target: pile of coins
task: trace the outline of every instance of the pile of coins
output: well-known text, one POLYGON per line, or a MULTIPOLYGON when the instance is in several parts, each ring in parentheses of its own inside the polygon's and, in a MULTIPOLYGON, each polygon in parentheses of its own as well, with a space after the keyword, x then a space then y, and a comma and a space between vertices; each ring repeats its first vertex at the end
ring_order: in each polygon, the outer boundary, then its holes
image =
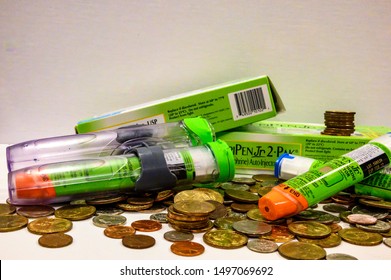
POLYGON ((354 133, 355 129, 354 118, 355 112, 340 111, 326 111, 324 114, 324 123, 326 127, 320 134, 328 135, 345 136, 349 136, 354 133))
MULTIPOLYGON (((208 246, 221 249, 249 248, 249 252, 262 253, 277 253, 286 259, 305 260, 330 259, 357 259, 345 252, 334 254, 327 254, 327 249, 338 246, 343 242, 363 246, 376 246, 382 244, 391 247, 391 202, 376 197, 357 195, 348 190, 319 203, 316 208, 309 208, 292 217, 271 221, 262 216, 257 205, 258 199, 265 194, 280 181, 271 175, 262 174, 244 178, 235 178, 230 182, 207 185, 194 185, 153 194, 142 195, 133 193, 88 200, 72 201, 69 205, 23 206, 19 207, 8 204, 0 204, 0 232, 13 231, 27 227, 28 231, 39 236, 38 244, 44 247, 57 248, 71 245, 73 237, 68 234, 72 229, 74 223, 81 220, 92 219, 92 225, 102 229, 104 235, 109 238, 122 240, 122 245, 130 249, 143 249, 153 247, 157 241, 148 233, 162 231, 162 238, 171 242, 170 251, 179 256, 197 256, 204 253, 208 246), (123 213, 151 213, 150 219, 136 219, 129 221, 123 213), (204 244, 192 240, 197 235, 204 244), (344 229, 340 222, 345 223, 344 229)), ((138 215, 129 215, 134 218, 138 215)))

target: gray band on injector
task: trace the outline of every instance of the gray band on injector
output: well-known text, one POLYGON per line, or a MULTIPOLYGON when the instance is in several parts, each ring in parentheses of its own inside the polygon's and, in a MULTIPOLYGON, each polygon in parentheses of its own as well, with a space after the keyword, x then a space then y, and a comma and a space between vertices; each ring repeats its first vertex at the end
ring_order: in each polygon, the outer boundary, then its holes
POLYGON ((161 147, 155 146, 151 146, 147 148, 143 147, 134 149, 135 153, 136 153, 140 160, 141 168, 141 174, 137 181, 136 181, 134 190, 137 192, 141 192, 160 191, 166 189, 171 188, 175 186, 177 180, 174 174, 171 173, 168 167, 161 147))

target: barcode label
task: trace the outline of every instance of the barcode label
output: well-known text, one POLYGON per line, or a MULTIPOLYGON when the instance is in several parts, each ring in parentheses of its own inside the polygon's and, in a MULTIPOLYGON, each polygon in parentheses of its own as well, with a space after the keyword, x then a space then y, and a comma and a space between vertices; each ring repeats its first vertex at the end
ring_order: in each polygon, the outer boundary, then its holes
POLYGON ((267 86, 263 84, 263 86, 253 88, 242 91, 229 94, 229 98, 232 114, 235 121, 237 120, 272 111, 272 107, 269 92, 267 86))

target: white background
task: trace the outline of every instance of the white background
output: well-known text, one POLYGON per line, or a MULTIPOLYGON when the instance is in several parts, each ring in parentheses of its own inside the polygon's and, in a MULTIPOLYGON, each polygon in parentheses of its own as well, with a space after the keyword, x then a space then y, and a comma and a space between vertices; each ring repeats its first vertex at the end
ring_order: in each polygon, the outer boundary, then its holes
POLYGON ((56 1, 0 0, 0 143, 11 144, 27 140, 74 133, 74 125, 80 120, 133 105, 233 80, 260 75, 270 75, 288 110, 276 120, 323 123, 324 110, 348 110, 356 112, 356 125, 376 125, 391 126, 390 99, 391 81, 391 0, 324 1, 318 0, 286 1, 278 0, 216 1, 204 0, 160 1, 80 0, 56 1))

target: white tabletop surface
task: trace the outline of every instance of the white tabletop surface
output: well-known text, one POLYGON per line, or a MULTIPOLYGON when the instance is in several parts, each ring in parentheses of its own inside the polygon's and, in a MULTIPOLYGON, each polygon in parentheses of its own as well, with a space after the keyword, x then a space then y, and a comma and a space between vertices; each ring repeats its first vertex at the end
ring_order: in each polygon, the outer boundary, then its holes
MULTIPOLYGON (((73 237, 73 243, 67 247, 56 249, 50 249, 42 247, 38 244, 39 235, 30 233, 26 228, 16 231, 0 233, 0 259, 5 260, 91 260, 181 260, 188 258, 175 255, 170 250, 171 243, 163 238, 163 234, 171 229, 168 224, 164 224, 161 230, 154 232, 146 233, 156 239, 156 244, 151 248, 139 250, 127 248, 121 244, 121 240, 108 238, 103 233, 104 229, 93 225, 92 219, 81 221, 74 221, 72 230, 67 233, 73 237)), ((193 260, 286 260, 278 252, 263 254, 251 251, 246 247, 228 250, 220 249, 209 246, 204 243, 202 237, 204 233, 196 233, 193 241, 201 243, 205 246, 205 251, 202 255, 190 258, 193 260)), ((342 244, 336 247, 326 249, 327 254, 336 253, 343 253, 351 255, 360 260, 391 260, 391 248, 383 244, 372 246, 359 246, 350 244, 346 242, 342 242, 342 244)), ((5 150, 6 145, 0 145, 0 202, 4 204, 8 196, 7 185, 7 172, 5 150)), ((123 215, 127 218, 127 225, 136 220, 145 219, 149 219, 150 214, 145 214, 125 212, 123 215)), ((342 227, 347 227, 348 225, 341 222, 342 227)))

